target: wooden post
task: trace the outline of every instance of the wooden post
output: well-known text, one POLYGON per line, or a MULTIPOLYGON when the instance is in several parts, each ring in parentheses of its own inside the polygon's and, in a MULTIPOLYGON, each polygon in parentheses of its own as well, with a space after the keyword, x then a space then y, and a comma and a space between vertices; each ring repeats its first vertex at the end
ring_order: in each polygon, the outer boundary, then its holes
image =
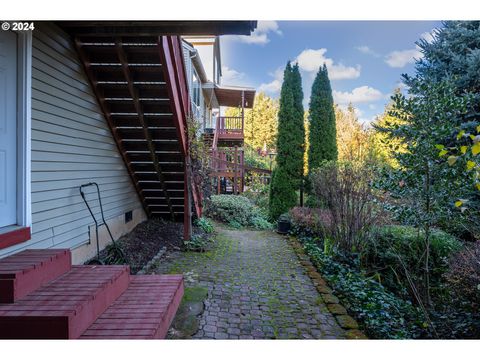
POLYGON ((238 148, 235 144, 234 157, 234 169, 233 188, 233 192, 236 196, 237 192, 237 173, 238 165, 237 167, 238 161, 238 148))
POLYGON ((245 185, 245 178, 244 159, 244 151, 243 148, 240 154, 241 174, 241 184, 240 193, 243 193, 245 185))
POLYGON ((242 89, 242 130, 241 128, 242 132, 242 136, 243 135, 244 129, 244 111, 245 99, 244 92, 242 89))
POLYGON ((184 230, 183 228, 184 241, 189 241, 191 237, 191 217, 190 196, 190 191, 189 180, 190 178, 188 172, 188 165, 189 159, 187 155, 184 161, 184 230))
POLYGON ((221 189, 220 176, 217 176, 217 194, 218 196, 221 192, 221 189))

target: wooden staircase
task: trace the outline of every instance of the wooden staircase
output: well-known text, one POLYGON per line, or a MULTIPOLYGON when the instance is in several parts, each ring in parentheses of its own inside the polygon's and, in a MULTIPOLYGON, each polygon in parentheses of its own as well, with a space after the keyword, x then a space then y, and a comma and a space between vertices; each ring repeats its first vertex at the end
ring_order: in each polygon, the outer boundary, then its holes
MULTIPOLYGON (((98 101, 145 210, 149 216, 181 220, 190 216, 190 204, 188 195, 192 188, 189 184, 187 164, 188 160, 187 117, 190 111, 180 38, 176 36, 77 36, 74 40, 77 51, 98 101)), ((200 204, 194 203, 197 213, 202 210, 200 204)), ((194 201, 198 201, 199 196, 193 196, 194 201)))
POLYGON ((244 118, 243 117, 218 117, 216 123, 216 127, 213 134, 204 134, 203 139, 204 143, 210 150, 210 177, 216 179, 216 194, 227 193, 238 194, 243 192, 245 185, 245 178, 255 176, 260 177, 261 182, 268 183, 271 175, 271 171, 245 165, 244 158, 244 118), (221 181, 231 184, 222 188, 221 181))
POLYGON ((27 250, 0 260, 0 339, 95 339, 134 338, 149 339, 165 337, 183 295, 183 275, 151 275, 131 276, 129 267, 123 265, 101 266, 71 266, 71 251, 62 249, 56 250, 27 250))

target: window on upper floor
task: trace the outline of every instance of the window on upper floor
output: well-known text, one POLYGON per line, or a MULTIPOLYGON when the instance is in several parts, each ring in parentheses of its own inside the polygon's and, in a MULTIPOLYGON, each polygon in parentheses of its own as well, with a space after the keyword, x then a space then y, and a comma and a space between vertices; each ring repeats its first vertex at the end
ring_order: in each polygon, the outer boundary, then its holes
POLYGON ((201 105, 201 98, 200 94, 201 90, 201 84, 197 73, 194 69, 193 73, 192 90, 192 100, 195 106, 200 107, 201 105))

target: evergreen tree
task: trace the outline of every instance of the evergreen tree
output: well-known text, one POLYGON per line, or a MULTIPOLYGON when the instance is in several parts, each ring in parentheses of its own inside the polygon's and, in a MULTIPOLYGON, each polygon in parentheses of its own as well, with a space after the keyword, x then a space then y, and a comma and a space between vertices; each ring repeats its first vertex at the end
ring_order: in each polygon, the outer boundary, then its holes
MULTIPOLYGON (((422 89, 417 86, 417 78, 422 78, 425 82, 438 83, 448 78, 455 88, 458 96, 468 92, 472 98, 472 106, 459 120, 462 128, 467 132, 473 132, 480 123, 480 21, 449 21, 443 22, 443 27, 434 30, 431 39, 420 39, 417 43, 424 56, 416 61, 415 68, 416 72, 415 76, 402 75, 403 81, 409 88, 409 93, 423 97, 422 89)), ((447 146, 455 145, 455 140, 452 136, 449 141, 443 141, 447 146)), ((452 119, 454 123, 457 119, 452 119)))
POLYGON ((272 219, 277 219, 279 215, 287 211, 292 207, 296 205, 296 192, 300 187, 303 174, 303 154, 305 132, 303 122, 303 105, 302 107, 303 96, 300 73, 297 65, 291 66, 290 62, 288 62, 284 72, 284 78, 281 91, 278 118, 277 155, 277 167, 271 183, 270 196, 270 215, 272 219))
POLYGON ((291 69, 291 85, 293 100, 293 110, 290 124, 286 125, 284 129, 288 131, 289 141, 283 144, 284 153, 288 156, 283 158, 288 173, 292 178, 296 191, 300 188, 303 176, 304 162, 303 164, 305 145, 305 133, 304 120, 303 97, 302 82, 298 64, 295 64, 291 69))
POLYGON ((285 168, 277 166, 273 172, 271 181, 269 197, 269 214, 270 218, 276 220, 281 215, 297 204, 297 195, 293 187, 291 179, 288 175, 285 168))
MULTIPOLYGON (((416 62, 415 66, 417 75, 429 81, 434 82, 440 82, 449 74, 459 95, 464 92, 476 93, 480 98, 480 21, 445 21, 442 28, 434 30, 430 42, 426 39, 422 39, 417 42, 424 56, 416 62)), ((414 84, 415 79, 404 75, 404 80, 409 86, 414 84)))
POLYGON ((315 168, 319 167, 323 161, 337 160, 338 153, 336 139, 336 129, 335 116, 332 92, 327 69, 325 64, 319 70, 312 86, 309 111, 310 117, 309 148, 309 154, 308 158, 310 171, 315 168))

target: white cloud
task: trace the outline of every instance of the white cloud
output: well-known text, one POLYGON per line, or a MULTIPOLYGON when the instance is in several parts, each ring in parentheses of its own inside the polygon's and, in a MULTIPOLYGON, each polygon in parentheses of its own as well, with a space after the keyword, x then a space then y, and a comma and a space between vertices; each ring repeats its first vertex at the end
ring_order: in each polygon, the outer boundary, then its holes
POLYGON ((401 68, 405 67, 408 63, 414 63, 416 59, 420 59, 424 56, 417 46, 415 49, 411 49, 398 51, 394 51, 390 53, 385 57, 385 61, 390 67, 397 68, 401 68))
POLYGON ((276 95, 280 92, 283 80, 283 74, 284 70, 280 67, 273 72, 268 74, 274 78, 271 82, 266 83, 262 83, 258 88, 258 92, 264 92, 271 95, 276 95))
POLYGON ((367 86, 362 86, 354 89, 350 92, 333 91, 333 96, 336 103, 345 105, 350 103, 354 104, 363 103, 367 103, 376 101, 386 97, 381 91, 374 88, 367 86))
POLYGON ((282 83, 282 81, 276 79, 268 83, 262 83, 258 88, 258 92, 264 92, 270 94, 278 94, 281 89, 282 83))
POLYGON ((236 70, 232 69, 227 66, 223 65, 225 66, 222 66, 222 83, 224 83, 230 85, 234 85, 234 84, 238 85, 238 83, 243 81, 245 77, 245 74, 236 70))
POLYGON ((357 117, 358 118, 362 117, 364 113, 363 111, 356 107, 354 108, 354 112, 357 117))
POLYGON ((367 46, 365 45, 361 45, 363 46, 357 46, 356 49, 362 53, 364 54, 371 55, 375 57, 380 57, 381 55, 373 50, 367 46))
POLYGON ((249 44, 266 45, 270 40, 269 33, 274 33, 278 35, 283 35, 276 21, 259 21, 256 28, 252 34, 248 35, 242 35, 226 36, 227 38, 240 41, 241 42, 249 44))
POLYGON ((420 37, 429 43, 432 43, 434 39, 434 30, 429 31, 431 32, 426 32, 422 33, 420 37))
POLYGON ((359 64, 354 67, 346 66, 341 63, 336 64, 334 60, 325 56, 328 49, 322 48, 320 49, 307 49, 303 51, 297 56, 296 61, 298 64, 300 69, 306 72, 316 73, 321 65, 326 64, 329 73, 329 77, 331 80, 352 79, 359 77, 361 68, 359 64))

